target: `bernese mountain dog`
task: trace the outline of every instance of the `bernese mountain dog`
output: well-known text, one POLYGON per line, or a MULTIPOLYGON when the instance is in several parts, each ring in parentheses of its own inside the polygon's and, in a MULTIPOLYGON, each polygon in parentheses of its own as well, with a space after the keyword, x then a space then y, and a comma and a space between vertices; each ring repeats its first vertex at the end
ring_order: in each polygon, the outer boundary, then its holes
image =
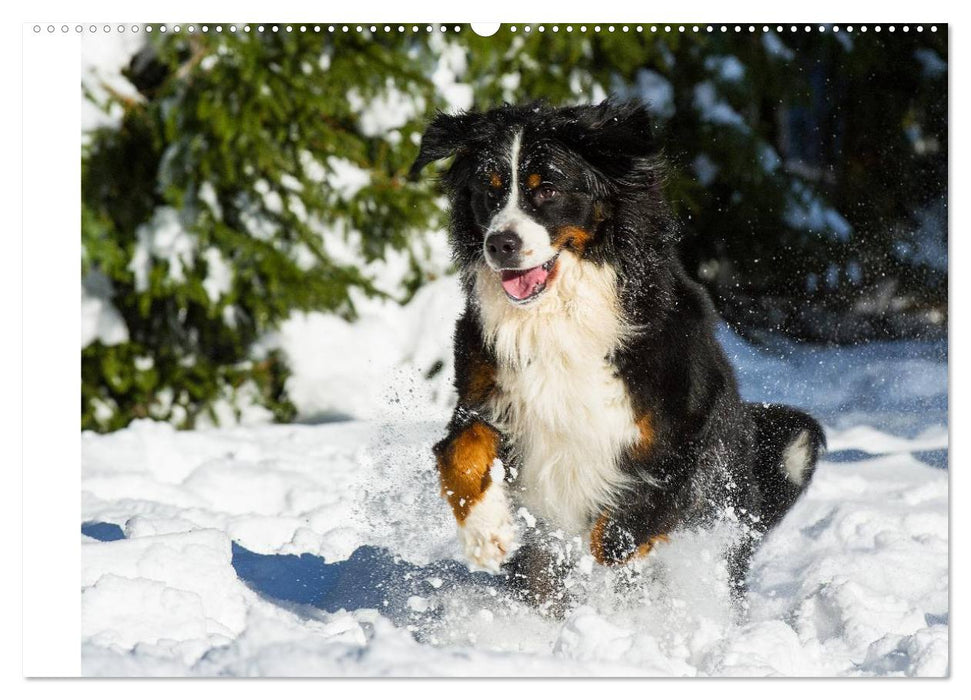
POLYGON ((743 535, 733 539, 726 556, 732 590, 741 595, 753 546, 787 511, 808 485, 824 442, 823 430, 811 416, 787 406, 742 402, 730 363, 715 337, 716 313, 703 288, 687 275, 676 254, 678 226, 662 195, 663 168, 647 109, 640 103, 606 101, 602 104, 556 108, 540 103, 449 115, 439 112, 424 132, 412 178, 431 162, 454 157, 442 180, 451 205, 450 241, 467 302, 454 334, 456 406, 445 438, 434 447, 443 495, 453 510, 465 555, 475 567, 506 575, 515 590, 539 604, 562 598, 562 577, 571 560, 553 545, 578 538, 601 565, 616 565, 646 554, 676 530, 733 521, 743 535))

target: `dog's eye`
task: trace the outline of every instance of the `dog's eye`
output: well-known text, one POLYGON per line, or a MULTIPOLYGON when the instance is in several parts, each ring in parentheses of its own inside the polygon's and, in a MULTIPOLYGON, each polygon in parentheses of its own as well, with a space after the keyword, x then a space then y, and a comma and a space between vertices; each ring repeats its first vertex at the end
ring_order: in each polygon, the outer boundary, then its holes
POLYGON ((534 200, 537 204, 542 203, 555 198, 558 193, 557 190, 550 185, 544 184, 534 190, 533 195, 534 200))

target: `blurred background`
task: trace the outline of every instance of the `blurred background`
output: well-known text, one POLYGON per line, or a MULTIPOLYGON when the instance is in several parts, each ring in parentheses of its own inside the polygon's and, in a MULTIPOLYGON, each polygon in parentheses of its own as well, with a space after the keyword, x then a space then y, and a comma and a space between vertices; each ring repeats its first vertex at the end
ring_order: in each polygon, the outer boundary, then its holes
POLYGON ((445 243, 446 207, 430 167, 421 183, 406 180, 425 122, 437 109, 453 111, 542 98, 556 104, 595 102, 612 95, 647 101, 670 166, 667 194, 683 227, 681 253, 688 272, 708 288, 726 324, 722 335, 745 380, 745 352, 799 355, 807 373, 793 390, 791 362, 773 374, 760 362, 759 389, 775 398, 816 405, 800 393, 815 387, 829 396, 832 416, 846 413, 842 392, 861 410, 887 377, 877 358, 932 358, 910 368, 908 396, 922 396, 929 377, 935 409, 946 417, 947 245, 947 32, 768 31, 721 33, 606 31, 507 25, 487 39, 462 26, 327 31, 178 32, 156 26, 151 33, 84 36, 82 152, 82 429, 111 432, 139 418, 155 418, 185 428, 252 422, 368 418, 394 405, 447 407, 451 400, 451 323, 462 304, 445 243), (836 346, 821 369, 812 348, 836 346))

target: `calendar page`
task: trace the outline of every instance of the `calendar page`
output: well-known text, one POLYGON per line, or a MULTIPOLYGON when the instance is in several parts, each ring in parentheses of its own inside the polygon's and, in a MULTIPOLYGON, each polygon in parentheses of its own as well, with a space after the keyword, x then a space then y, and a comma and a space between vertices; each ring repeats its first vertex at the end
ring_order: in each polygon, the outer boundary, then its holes
MULTIPOLYGON (((949 29, 947 23, 735 23, 70 22, 24 24, 25 88, 24 187, 36 193, 24 214, 24 418, 40 430, 25 446, 25 538, 25 601, 29 612, 61 598, 44 587, 64 584, 76 623, 71 642, 82 676, 383 676, 940 677, 949 675, 948 200, 949 29), (69 557, 53 557, 40 541, 55 510, 68 516, 69 557), (67 156, 62 167, 32 155, 44 143, 67 156), (46 496, 61 481, 70 486, 63 509, 46 496), (43 105, 59 90, 69 91, 63 107, 43 105)), ((42 648, 45 629, 25 618, 25 645, 42 648)), ((41 661, 24 674, 49 675, 41 661)))

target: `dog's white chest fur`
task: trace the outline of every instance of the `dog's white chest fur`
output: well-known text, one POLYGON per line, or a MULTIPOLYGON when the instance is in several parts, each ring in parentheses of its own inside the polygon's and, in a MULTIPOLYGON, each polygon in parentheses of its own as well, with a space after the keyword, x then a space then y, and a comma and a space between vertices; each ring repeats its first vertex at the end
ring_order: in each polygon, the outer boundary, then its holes
POLYGON ((598 266, 563 253, 558 262, 557 279, 542 297, 528 307, 516 307, 508 301, 493 272, 486 269, 478 271, 476 289, 486 343, 492 348, 497 358, 496 391, 490 407, 491 421, 510 438, 519 459, 519 471, 513 493, 531 513, 570 533, 582 533, 627 480, 618 467, 618 456, 638 439, 639 433, 626 387, 607 360, 627 332, 617 301, 615 275, 610 266, 598 266))

